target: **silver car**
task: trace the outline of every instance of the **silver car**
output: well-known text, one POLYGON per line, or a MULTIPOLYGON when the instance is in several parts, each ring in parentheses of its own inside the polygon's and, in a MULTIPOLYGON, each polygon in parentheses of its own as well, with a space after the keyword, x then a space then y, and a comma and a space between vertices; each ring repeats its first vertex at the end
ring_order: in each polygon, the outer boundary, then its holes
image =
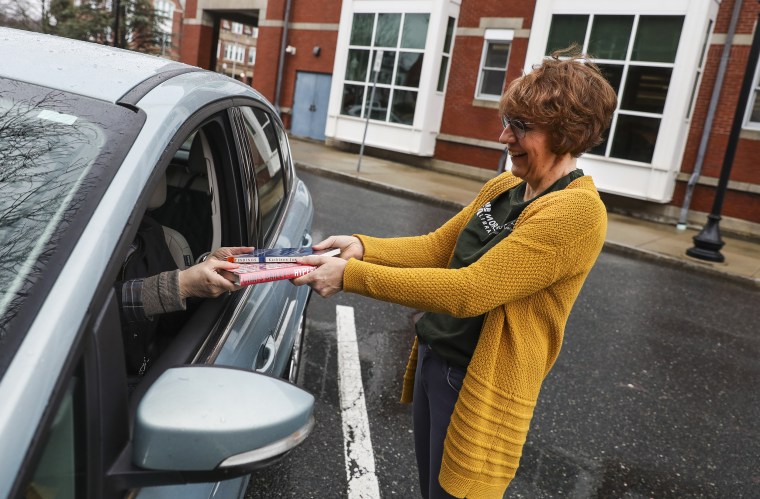
POLYGON ((159 224, 177 268, 191 266, 209 250, 223 246, 289 247, 310 245, 313 208, 309 192, 295 174, 287 136, 273 107, 252 88, 221 75, 156 57, 44 35, 0 28, 0 471, 0 497, 100 498, 105 497, 242 497, 251 472, 278 459, 304 440, 313 426, 313 397, 295 385, 304 312, 309 291, 286 280, 257 285, 190 305, 179 328, 168 335, 159 329, 149 368, 131 377, 127 376, 126 347, 116 289, 133 248, 138 228, 147 215, 159 224))

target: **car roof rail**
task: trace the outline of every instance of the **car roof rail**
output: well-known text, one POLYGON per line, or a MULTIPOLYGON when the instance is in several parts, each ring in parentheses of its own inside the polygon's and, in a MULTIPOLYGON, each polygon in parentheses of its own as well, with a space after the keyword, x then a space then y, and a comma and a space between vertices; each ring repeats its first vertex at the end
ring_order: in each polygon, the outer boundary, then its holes
POLYGON ((170 66, 174 68, 156 74, 144 80, 128 91, 117 100, 115 104, 125 107, 134 111, 138 111, 137 103, 151 90, 167 80, 180 75, 191 72, 204 71, 203 69, 191 66, 182 65, 180 66, 170 66))

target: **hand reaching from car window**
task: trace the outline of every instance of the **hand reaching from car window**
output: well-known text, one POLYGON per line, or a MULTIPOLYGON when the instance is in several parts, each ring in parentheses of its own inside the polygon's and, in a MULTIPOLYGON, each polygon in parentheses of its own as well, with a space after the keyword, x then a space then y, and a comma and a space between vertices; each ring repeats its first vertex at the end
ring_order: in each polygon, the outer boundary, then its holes
POLYGON ((221 247, 211 253, 206 260, 180 272, 179 279, 180 298, 185 299, 190 297, 211 298, 216 297, 226 292, 236 291, 241 288, 230 281, 231 277, 225 277, 226 272, 238 267, 238 264, 227 262, 226 257, 253 251, 254 247, 221 247))

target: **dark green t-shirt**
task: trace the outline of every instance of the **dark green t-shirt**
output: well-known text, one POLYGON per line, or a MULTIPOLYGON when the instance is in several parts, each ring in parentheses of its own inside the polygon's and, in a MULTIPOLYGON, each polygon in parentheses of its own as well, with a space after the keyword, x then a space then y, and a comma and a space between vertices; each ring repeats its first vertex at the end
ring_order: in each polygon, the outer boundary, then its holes
MULTIPOLYGON (((464 228, 457 241, 453 257, 449 268, 456 269, 465 267, 473 263, 504 238, 510 235, 519 216, 528 205, 537 198, 554 191, 562 190, 574 180, 584 175, 581 169, 577 169, 558 180, 537 197, 524 201, 526 183, 522 182, 480 208, 464 228)), ((464 368, 469 364, 478 341, 485 314, 476 317, 458 318, 446 314, 426 312, 416 324, 416 333, 421 340, 431 346, 432 350, 452 364, 464 368)))

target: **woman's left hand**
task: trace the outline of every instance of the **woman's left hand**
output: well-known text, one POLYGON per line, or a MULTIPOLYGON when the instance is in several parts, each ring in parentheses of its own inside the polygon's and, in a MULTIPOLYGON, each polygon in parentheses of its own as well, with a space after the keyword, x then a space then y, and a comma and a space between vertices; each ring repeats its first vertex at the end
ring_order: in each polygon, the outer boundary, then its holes
POLYGON ((317 266, 318 268, 307 274, 298 278, 292 279, 292 283, 297 286, 304 285, 308 285, 321 296, 326 298, 337 293, 343 289, 343 275, 347 261, 338 257, 314 256, 309 256, 297 259, 298 263, 317 266))

